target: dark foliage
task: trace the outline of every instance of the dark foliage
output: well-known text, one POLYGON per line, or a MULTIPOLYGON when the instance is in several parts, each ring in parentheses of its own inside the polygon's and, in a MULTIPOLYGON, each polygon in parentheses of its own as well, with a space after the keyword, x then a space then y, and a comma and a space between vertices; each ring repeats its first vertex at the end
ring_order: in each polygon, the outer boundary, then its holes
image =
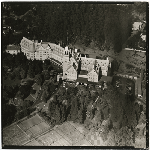
POLYGON ((15 119, 15 115, 16 111, 17 111, 15 106, 14 105, 10 105, 6 104, 4 106, 3 104, 2 111, 2 123, 3 127, 4 127, 11 124, 14 120, 15 119))

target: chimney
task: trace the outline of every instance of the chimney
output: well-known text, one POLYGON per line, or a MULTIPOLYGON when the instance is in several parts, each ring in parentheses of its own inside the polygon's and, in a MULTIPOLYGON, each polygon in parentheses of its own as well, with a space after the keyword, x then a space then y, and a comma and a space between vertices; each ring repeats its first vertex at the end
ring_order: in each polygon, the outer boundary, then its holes
POLYGON ((94 68, 94 63, 92 68, 93 70, 94 68))
POLYGON ((86 53, 85 55, 85 60, 86 58, 86 53))
POLYGON ((42 44, 42 39, 41 42, 42 44))
POLYGON ((65 50, 68 51, 68 46, 67 47, 66 45, 65 50))
POLYGON ((79 57, 81 58, 81 53, 79 57))

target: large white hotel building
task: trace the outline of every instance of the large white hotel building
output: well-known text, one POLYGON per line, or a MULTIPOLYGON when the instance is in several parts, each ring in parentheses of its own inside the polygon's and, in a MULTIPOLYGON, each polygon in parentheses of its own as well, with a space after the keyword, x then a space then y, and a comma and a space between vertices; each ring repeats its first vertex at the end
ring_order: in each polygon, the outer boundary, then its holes
POLYGON ((81 54, 77 52, 77 49, 73 50, 67 48, 69 47, 66 47, 64 48, 59 45, 53 43, 47 42, 42 42, 42 40, 39 44, 37 40, 33 41, 30 40, 24 37, 23 38, 20 43, 21 47, 21 50, 27 58, 28 59, 35 60, 33 59, 45 61, 43 60, 48 59, 49 59, 54 63, 63 68, 63 78, 65 79, 69 78, 70 79, 75 80, 78 78, 77 71, 79 63, 80 60, 81 64, 81 70, 87 71, 87 75, 81 75, 84 77, 91 79, 91 81, 96 82, 98 82, 99 70, 101 70, 103 76, 107 76, 108 72, 108 68, 111 68, 111 64, 108 59, 104 60, 97 59, 93 58, 87 58, 86 55, 83 57, 81 57, 81 54), (73 78, 70 77, 72 76, 73 78), (89 78, 88 76, 89 74, 89 78))

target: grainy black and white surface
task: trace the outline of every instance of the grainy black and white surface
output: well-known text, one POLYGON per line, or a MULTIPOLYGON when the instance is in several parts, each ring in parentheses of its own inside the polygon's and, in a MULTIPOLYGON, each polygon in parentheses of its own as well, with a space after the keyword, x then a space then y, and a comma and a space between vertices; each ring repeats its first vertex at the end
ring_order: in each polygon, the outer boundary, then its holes
POLYGON ((110 148, 121 147, 148 148, 148 133, 146 115, 148 111, 148 106, 146 99, 147 83, 148 85, 146 65, 148 54, 148 34, 148 11, 148 3, 144 2, 121 3, 71 2, 10 2, 2 2, 2 87, 2 144, 3 148, 13 148, 18 146, 27 147, 33 146, 42 148, 48 146, 68 146, 66 147, 78 146, 80 149, 88 146, 110 148))

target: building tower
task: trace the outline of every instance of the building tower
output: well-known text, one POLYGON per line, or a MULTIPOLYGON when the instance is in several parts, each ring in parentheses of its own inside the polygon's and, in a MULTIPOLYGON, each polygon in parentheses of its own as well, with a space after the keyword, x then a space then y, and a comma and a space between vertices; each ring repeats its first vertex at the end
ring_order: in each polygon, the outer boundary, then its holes
POLYGON ((30 42, 29 49, 29 56, 31 60, 34 60, 35 56, 34 57, 35 49, 35 45, 33 41, 31 44, 30 42))
POLYGON ((65 47, 63 59, 63 79, 66 79, 67 75, 66 72, 69 66, 69 52, 68 47, 65 47))

